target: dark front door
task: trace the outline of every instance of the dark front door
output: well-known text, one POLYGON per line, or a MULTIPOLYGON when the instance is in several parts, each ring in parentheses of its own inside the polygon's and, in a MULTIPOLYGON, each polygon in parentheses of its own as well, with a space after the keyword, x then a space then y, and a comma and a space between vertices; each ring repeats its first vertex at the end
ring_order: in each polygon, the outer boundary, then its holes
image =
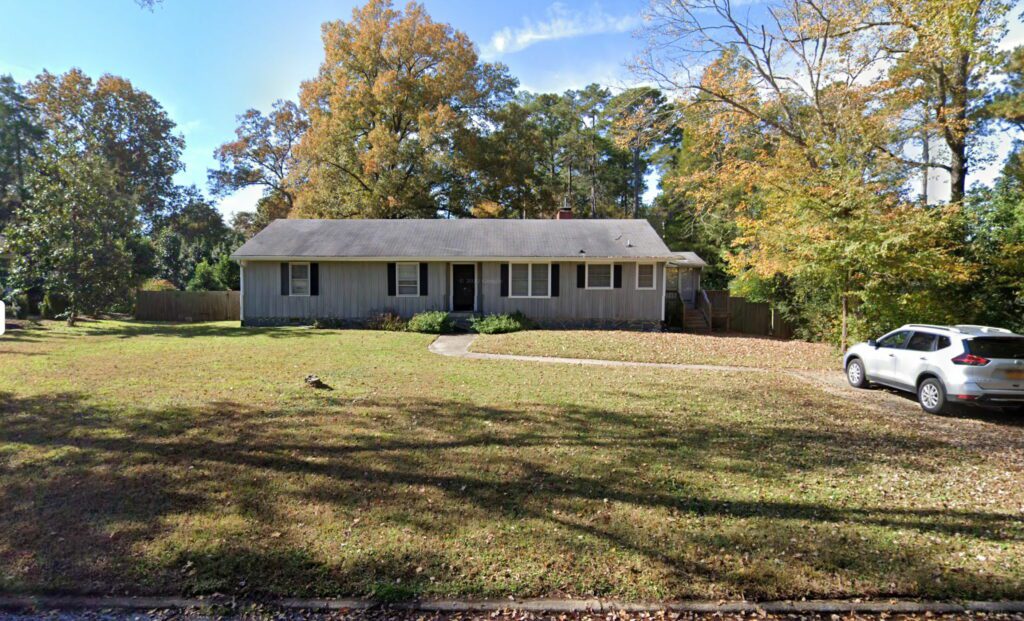
POLYGON ((452 266, 453 272, 453 311, 472 311, 474 308, 475 294, 475 265, 469 264, 457 264, 452 266))

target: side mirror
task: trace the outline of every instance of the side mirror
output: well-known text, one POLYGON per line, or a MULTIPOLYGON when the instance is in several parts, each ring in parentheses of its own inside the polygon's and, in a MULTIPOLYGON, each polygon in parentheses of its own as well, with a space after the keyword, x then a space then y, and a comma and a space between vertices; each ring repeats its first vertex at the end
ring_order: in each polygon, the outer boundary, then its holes
POLYGON ((870 339, 867 341, 867 345, 873 348, 878 348, 878 344, 876 340, 874 339, 870 339))

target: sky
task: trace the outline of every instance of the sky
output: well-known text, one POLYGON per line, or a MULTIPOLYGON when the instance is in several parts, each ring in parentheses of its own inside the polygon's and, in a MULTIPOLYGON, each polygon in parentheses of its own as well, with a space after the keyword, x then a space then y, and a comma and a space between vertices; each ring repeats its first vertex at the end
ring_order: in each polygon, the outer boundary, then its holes
MULTIPOLYGON (((206 189, 207 169, 215 165, 212 154, 217 146, 232 139, 237 116, 251 107, 266 111, 276 99, 297 99, 300 82, 315 76, 323 56, 319 28, 324 21, 349 20, 355 0, 165 0, 151 11, 140 7, 132 0, 0 0, 0 73, 11 73, 17 81, 27 81, 44 69, 60 74, 76 66, 95 78, 107 72, 125 77, 160 101, 185 137, 184 166, 176 181, 206 189)), ((424 0, 430 16, 466 33, 477 45, 482 59, 505 63, 524 89, 536 92, 559 92, 597 82, 616 89, 638 82, 626 66, 644 45, 636 35, 647 0, 424 0)), ((253 187, 221 200, 217 206, 227 217, 238 210, 252 210, 262 190, 253 187)), ((1003 47, 1024 43, 1024 28, 1015 20, 1003 47)), ((998 170, 998 156, 992 166, 975 171, 971 180, 989 182, 998 170)), ((1007 150, 1011 138, 996 136, 996 152, 1007 150)), ((651 178, 648 197, 657 190, 651 178)))
MULTIPOLYGON (((207 189, 207 169, 215 166, 212 154, 217 146, 233 138, 236 116, 251 108, 267 111, 276 99, 297 99, 300 83, 316 75, 323 56, 320 32, 322 22, 350 18, 353 7, 361 3, 350 0, 165 0, 152 11, 141 8, 132 0, 0 0, 0 73, 11 73, 17 81, 27 81, 44 69, 57 74, 76 66, 95 78, 107 72, 124 77, 153 96, 164 106, 186 139, 185 170, 176 181, 207 189)), ((505 63, 524 89, 540 92, 559 92, 597 82, 620 89, 633 81, 626 65, 642 46, 632 33, 640 24, 645 0, 571 0, 555 2, 548 0, 428 0, 423 3, 434 20, 450 23, 476 42, 482 59, 505 63)), ((225 215, 252 209, 262 190, 255 188, 225 198, 218 206, 225 215)))

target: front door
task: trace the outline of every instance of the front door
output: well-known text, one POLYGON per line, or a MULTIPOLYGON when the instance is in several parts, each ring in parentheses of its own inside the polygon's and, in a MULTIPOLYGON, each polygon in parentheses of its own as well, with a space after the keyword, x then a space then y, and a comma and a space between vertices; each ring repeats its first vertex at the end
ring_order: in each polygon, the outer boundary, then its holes
POLYGON ((452 267, 453 289, 453 311, 473 311, 475 303, 475 264, 454 264, 452 267))

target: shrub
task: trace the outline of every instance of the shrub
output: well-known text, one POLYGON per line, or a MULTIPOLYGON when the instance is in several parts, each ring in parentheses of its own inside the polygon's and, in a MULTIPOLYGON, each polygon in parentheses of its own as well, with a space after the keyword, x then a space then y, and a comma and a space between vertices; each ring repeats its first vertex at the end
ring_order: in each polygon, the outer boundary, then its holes
POLYGON ((366 328, 372 330, 395 331, 405 331, 407 327, 407 322, 396 313, 388 312, 384 312, 371 317, 366 323, 366 328))
POLYGON ((430 311, 414 315, 409 321, 407 325, 407 330, 413 332, 436 334, 442 334, 452 332, 454 328, 454 324, 446 311, 430 311))
POLYGON ((170 280, 159 278, 153 278, 145 280, 140 288, 144 291, 166 291, 177 290, 177 288, 170 280))
POLYGON ((346 324, 344 320, 335 318, 331 318, 318 318, 313 321, 312 326, 315 329, 339 329, 345 327, 346 324))
POLYGON ((510 315, 508 314, 497 315, 493 314, 480 318, 473 318, 472 323, 473 329, 479 333, 484 334, 499 334, 531 329, 536 325, 519 311, 510 315))
POLYGON ((66 297, 58 293, 46 292, 39 307, 41 317, 48 319, 55 319, 62 318, 67 311, 69 303, 66 297))

